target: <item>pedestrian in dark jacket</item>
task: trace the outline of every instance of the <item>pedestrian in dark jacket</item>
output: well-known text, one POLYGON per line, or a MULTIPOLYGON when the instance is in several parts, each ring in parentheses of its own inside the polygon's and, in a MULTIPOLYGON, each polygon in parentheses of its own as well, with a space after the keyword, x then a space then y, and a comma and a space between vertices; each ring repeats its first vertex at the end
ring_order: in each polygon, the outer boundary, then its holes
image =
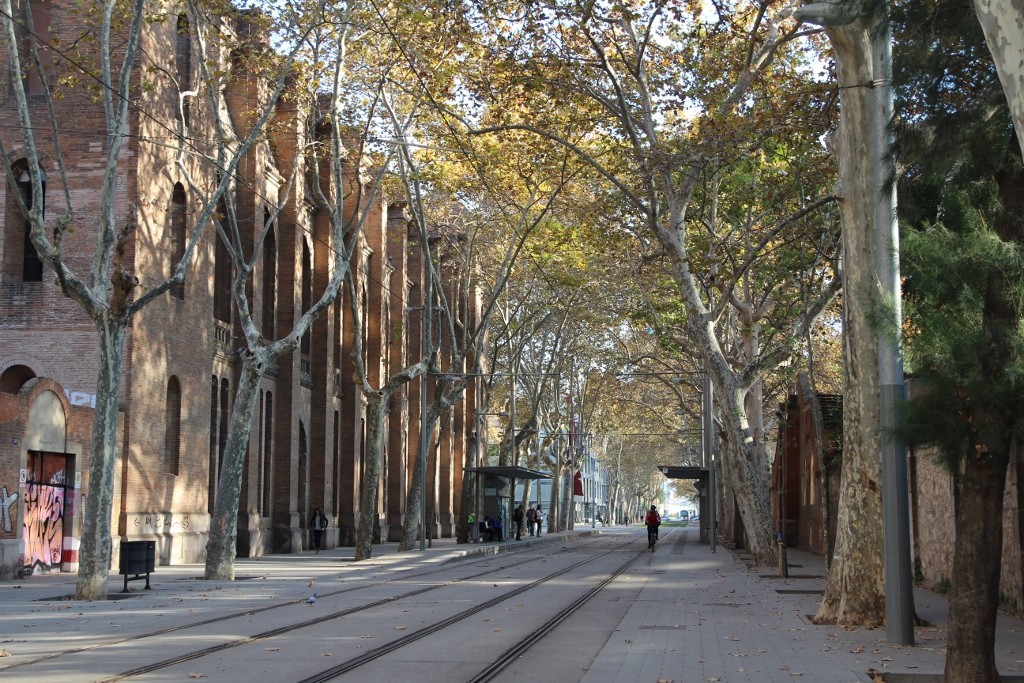
POLYGON ((313 544, 316 549, 317 555, 322 547, 322 542, 323 534, 328 525, 328 519, 318 506, 311 515, 309 526, 312 531, 313 537, 313 544))

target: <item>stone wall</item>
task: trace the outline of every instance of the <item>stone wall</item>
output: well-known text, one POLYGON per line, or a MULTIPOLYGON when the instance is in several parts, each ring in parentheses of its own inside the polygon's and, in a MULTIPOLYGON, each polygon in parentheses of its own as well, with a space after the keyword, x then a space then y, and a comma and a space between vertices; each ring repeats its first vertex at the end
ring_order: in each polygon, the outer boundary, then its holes
MULTIPOLYGON (((945 591, 955 580, 952 567, 955 538, 955 522, 953 478, 932 452, 923 450, 912 454, 910 461, 911 515, 913 542, 913 560, 916 579, 924 586, 936 590, 945 591)), ((1021 569, 1020 524, 1017 476, 1018 464, 1010 461, 1004 494, 1003 533, 1003 548, 1001 560, 1000 594, 1003 607, 1018 611, 1024 609, 1021 569)))

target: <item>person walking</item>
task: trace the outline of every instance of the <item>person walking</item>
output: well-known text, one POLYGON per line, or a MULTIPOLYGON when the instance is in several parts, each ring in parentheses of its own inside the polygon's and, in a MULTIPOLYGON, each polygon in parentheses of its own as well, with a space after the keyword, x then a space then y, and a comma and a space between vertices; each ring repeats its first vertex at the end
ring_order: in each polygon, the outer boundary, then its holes
POLYGON ((311 517, 309 526, 312 531, 313 537, 313 544, 316 549, 316 553, 319 554, 322 544, 323 533, 326 529, 328 525, 328 519, 323 513, 320 507, 316 507, 311 517))
POLYGON ((515 528, 515 540, 520 541, 522 540, 521 535, 524 517, 521 503, 515 509, 513 515, 513 521, 515 528))
POLYGON ((644 517, 644 522, 647 527, 648 533, 649 547, 653 553, 655 544, 658 539, 658 528, 660 524, 660 516, 655 505, 652 505, 644 517))

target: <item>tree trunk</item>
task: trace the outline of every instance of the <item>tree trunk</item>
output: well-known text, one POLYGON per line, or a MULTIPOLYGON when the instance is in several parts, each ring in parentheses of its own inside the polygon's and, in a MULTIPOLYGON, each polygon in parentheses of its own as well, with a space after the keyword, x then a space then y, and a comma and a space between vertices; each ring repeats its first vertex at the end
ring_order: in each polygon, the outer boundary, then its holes
POLYGON ((958 479, 955 500, 956 533, 952 571, 953 578, 949 598, 949 621, 947 639, 947 653, 944 678, 945 683, 969 683, 999 680, 994 657, 995 632, 1001 571, 1003 492, 1008 463, 1008 452, 988 453, 979 458, 974 448, 965 457, 962 473, 958 479))
POLYGON ((1002 2, 995 0, 974 0, 975 10, 982 28, 1007 99, 1020 147, 1024 151, 1024 15, 1020 2, 1002 2))
POLYGON ((365 394, 367 401, 367 444, 364 475, 358 517, 355 556, 356 561, 368 559, 372 556, 372 547, 377 506, 377 498, 382 458, 384 431, 384 422, 392 392, 385 390, 365 394))
POLYGON ((560 461, 562 457, 561 453, 556 452, 553 470, 554 475, 551 487, 551 497, 548 503, 548 527, 545 531, 549 533, 557 531, 561 528, 561 512, 560 514, 562 496, 561 492, 562 472, 560 461))
POLYGON ((819 623, 872 626, 881 626, 885 619, 884 554, 883 546, 879 412, 878 336, 870 320, 876 288, 874 224, 878 195, 887 179, 882 160, 873 155, 871 141, 878 126, 872 62, 873 40, 878 33, 871 18, 860 18, 839 27, 825 26, 836 55, 842 112, 836 138, 840 177, 837 193, 842 214, 844 261, 843 278, 844 303, 843 320, 845 390, 843 410, 843 458, 834 557, 825 592, 815 619, 819 623))
POLYGON ((243 358, 243 364, 231 414, 222 467, 218 479, 214 513, 211 522, 211 529, 206 548, 206 560, 204 578, 208 580, 234 580, 234 562, 237 552, 237 532, 241 490, 245 461, 249 451, 250 426, 259 394, 259 388, 268 364, 263 351, 257 356, 246 353, 243 358))
MULTIPOLYGON (((425 471, 425 463, 429 461, 429 457, 433 441, 433 433, 441 412, 436 404, 432 404, 428 410, 427 425, 420 424, 420 429, 427 429, 426 438, 421 438, 413 471, 413 475, 406 501, 406 512, 402 525, 402 531, 399 546, 399 551, 407 551, 413 549, 418 536, 418 530, 422 516, 422 507, 425 471), (424 442, 427 450, 425 456, 422 452, 424 442)), ((428 532, 426 520, 422 520, 422 526, 424 534, 428 532)), ((421 400, 427 400, 425 395, 421 400)))
POLYGON ((96 406, 94 414, 88 489, 84 513, 75 596, 79 600, 106 600, 111 558, 111 538, 110 524, 113 501, 114 473, 117 454, 117 433, 121 375, 127 319, 113 316, 104 316, 96 319, 100 360, 96 393, 96 406))
POLYGON ((468 515, 473 512, 475 522, 479 522, 481 518, 476 520, 476 504, 477 488, 481 483, 481 475, 475 472, 470 472, 466 469, 478 466, 478 455, 480 444, 480 440, 477 434, 479 429, 473 431, 468 441, 465 453, 465 459, 463 465, 463 481, 460 513, 457 518, 456 529, 456 535, 457 543, 468 543, 471 536, 471 532, 468 521, 468 515))
MULTIPOLYGON (((719 373, 715 383, 724 389, 717 395, 723 407, 721 418, 725 427, 733 437, 724 441, 725 449, 720 470, 723 476, 718 479, 724 486, 725 491, 734 495, 746 536, 748 549, 759 565, 768 566, 776 564, 777 551, 776 536, 770 510, 767 463, 762 449, 756 444, 747 421, 745 404, 747 391, 732 384, 728 376, 719 373)), ((720 510, 719 514, 723 518, 730 517, 720 510)))

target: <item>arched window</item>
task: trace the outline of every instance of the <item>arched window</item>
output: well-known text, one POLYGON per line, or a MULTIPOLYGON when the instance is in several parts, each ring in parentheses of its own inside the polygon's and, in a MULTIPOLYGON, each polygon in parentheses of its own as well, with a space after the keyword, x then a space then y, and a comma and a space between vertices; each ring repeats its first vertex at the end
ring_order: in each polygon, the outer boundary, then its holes
POLYGON ((216 496, 220 474, 222 469, 227 440, 228 424, 230 413, 229 391, 230 387, 228 378, 218 378, 215 374, 211 381, 210 445, 209 460, 208 501, 208 512, 212 514, 215 510, 216 496))
MULTIPOLYGON (((187 240, 187 224, 186 197, 184 188, 181 183, 176 183, 173 190, 170 214, 170 235, 172 243, 171 268, 172 273, 185 254, 185 248, 187 240)), ((185 291, 184 282, 173 285, 170 290, 172 297, 184 301, 185 291)))
MULTIPOLYGON (((312 306, 312 257, 307 242, 303 239, 301 286, 301 311, 298 312, 297 318, 304 314, 312 306)), ((308 355, 310 352, 310 344, 311 330, 307 329, 306 333, 301 337, 301 353, 308 355)))
POLYGON ((338 481, 338 477, 340 470, 340 414, 336 409, 333 413, 332 465, 332 512, 340 510, 340 504, 339 497, 340 487, 338 481))
MULTIPOLYGON (((192 79, 192 46, 189 21, 187 15, 183 13, 177 16, 175 59, 179 93, 193 90, 192 79)), ((188 127, 190 123, 190 105, 191 97, 184 97, 181 101, 181 110, 184 126, 188 127)))
MULTIPOLYGON (((233 266, 228 248, 223 241, 217 231, 212 232, 215 243, 214 281, 214 316, 216 320, 229 324, 231 323, 232 301, 232 274, 233 266)), ((227 205, 223 197, 218 203, 218 218, 222 223, 229 234, 227 205)))
MULTIPOLYGON (((17 201, 12 197, 6 204, 3 226, 4 251, 3 262, 3 274, 13 280, 25 282, 41 282, 43 278, 43 264, 30 238, 30 221, 22 211, 17 201)), ((38 205, 45 211, 45 174, 42 179, 42 197, 34 197, 27 161, 22 159, 11 166, 16 185, 8 191, 20 195, 27 209, 31 210, 38 205)))
POLYGON ((171 377, 167 386, 165 412, 165 441, 164 450, 166 471, 170 474, 178 475, 180 471, 181 393, 180 383, 176 377, 171 377))
POLYGON ((214 510, 216 491, 218 457, 219 431, 219 378, 214 374, 211 378, 210 412, 209 433, 209 445, 208 460, 209 466, 207 511, 212 514, 214 510))
POLYGON ((270 514, 272 501, 273 463, 273 399, 272 392, 267 391, 266 396, 264 415, 263 450, 264 450, 263 475, 264 484, 263 489, 262 514, 265 516, 270 514))
MULTIPOLYGON (((269 228, 263 246, 262 267, 262 325, 264 338, 272 340, 276 338, 275 327, 277 287, 277 271, 276 223, 269 228)), ((264 208, 264 226, 272 220, 270 211, 264 208)))

